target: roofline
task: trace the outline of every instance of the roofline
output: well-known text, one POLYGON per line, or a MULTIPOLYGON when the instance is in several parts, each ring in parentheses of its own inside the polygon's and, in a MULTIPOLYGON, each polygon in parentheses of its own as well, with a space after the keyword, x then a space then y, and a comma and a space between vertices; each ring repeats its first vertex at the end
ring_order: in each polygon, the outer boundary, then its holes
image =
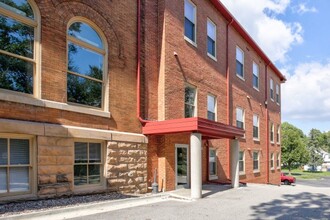
POLYGON ((214 6, 224 17, 228 22, 232 22, 231 26, 233 26, 236 31, 247 41, 258 54, 265 62, 267 66, 268 64, 270 67, 280 79, 282 83, 283 82, 287 81, 285 77, 278 69, 268 57, 258 45, 247 32, 235 18, 224 5, 219 1, 221 0, 210 0, 211 2, 214 6))

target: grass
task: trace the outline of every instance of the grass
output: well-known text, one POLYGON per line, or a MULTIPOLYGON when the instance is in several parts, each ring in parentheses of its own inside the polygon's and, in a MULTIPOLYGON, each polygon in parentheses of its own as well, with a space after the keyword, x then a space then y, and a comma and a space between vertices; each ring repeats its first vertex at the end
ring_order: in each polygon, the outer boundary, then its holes
MULTIPOLYGON (((312 171, 305 171, 298 169, 294 169, 292 170, 291 171, 291 175, 298 179, 320 179, 324 177, 330 177, 330 172, 312 171)), ((289 172, 289 170, 287 169, 282 169, 282 172, 286 174, 290 173, 289 172)))

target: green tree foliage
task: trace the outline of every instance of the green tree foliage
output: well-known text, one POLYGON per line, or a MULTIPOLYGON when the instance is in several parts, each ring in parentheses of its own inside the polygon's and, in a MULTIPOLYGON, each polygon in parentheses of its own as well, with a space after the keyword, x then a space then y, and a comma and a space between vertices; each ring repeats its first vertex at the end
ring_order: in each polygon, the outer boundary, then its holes
POLYGON ((285 121, 282 125, 282 163, 291 171, 292 168, 302 165, 306 164, 309 160, 310 155, 306 147, 307 141, 307 140, 303 132, 298 128, 286 122, 285 121))
POLYGON ((326 133, 322 133, 322 132, 316 129, 311 129, 311 130, 308 137, 308 143, 307 147, 309 151, 310 155, 309 165, 311 165, 314 171, 315 170, 317 169, 315 168, 323 163, 323 158, 321 152, 325 150, 326 152, 327 140, 328 142, 326 133))

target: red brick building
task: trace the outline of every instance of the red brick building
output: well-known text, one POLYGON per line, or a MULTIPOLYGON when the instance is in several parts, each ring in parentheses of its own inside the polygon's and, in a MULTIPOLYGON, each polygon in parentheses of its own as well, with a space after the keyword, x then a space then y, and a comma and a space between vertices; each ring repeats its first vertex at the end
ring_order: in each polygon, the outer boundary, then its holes
POLYGON ((156 169, 160 190, 171 190, 191 183, 193 197, 199 198, 202 181, 231 182, 235 187, 240 181, 279 184, 280 142, 279 138, 280 114, 280 84, 285 78, 220 2, 211 0, 105 1, 68 1, 54 0, 50 1, 32 0, 23 1, 9 0, 0 4, 0 200, 11 200, 19 198, 48 197, 113 190, 124 192, 144 193, 151 184, 156 169))

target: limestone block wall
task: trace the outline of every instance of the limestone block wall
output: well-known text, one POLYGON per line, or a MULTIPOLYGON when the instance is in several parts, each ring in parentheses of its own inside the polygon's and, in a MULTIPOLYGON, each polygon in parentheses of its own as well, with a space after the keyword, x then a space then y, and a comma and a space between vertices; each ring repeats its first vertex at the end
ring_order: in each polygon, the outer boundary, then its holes
POLYGON ((72 185, 73 177, 73 163, 74 159, 73 138, 52 137, 42 136, 37 136, 38 150, 38 170, 37 174, 38 188, 38 197, 54 197, 58 196, 69 195, 73 193, 72 185))
POLYGON ((108 142, 107 149, 107 177, 108 189, 112 191, 118 191, 124 193, 147 193, 147 144, 143 143, 116 142, 108 142))

